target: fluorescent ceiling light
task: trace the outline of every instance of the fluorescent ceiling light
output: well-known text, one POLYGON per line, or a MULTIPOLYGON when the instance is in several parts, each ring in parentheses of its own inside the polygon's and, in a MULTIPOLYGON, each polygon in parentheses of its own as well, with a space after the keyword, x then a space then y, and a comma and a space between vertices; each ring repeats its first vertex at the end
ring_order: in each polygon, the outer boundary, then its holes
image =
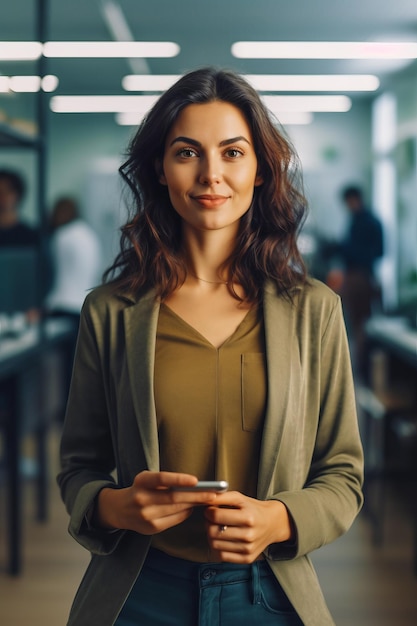
POLYGON ((7 76, 0 76, 0 93, 5 93, 9 92, 9 77, 7 76))
POLYGON ((44 76, 41 82, 42 86, 42 90, 45 92, 52 92, 56 90, 59 84, 59 80, 57 76, 53 75, 48 75, 44 76))
POLYGON ((417 42, 337 42, 267 41, 241 41, 233 44, 231 48, 232 55, 238 58, 280 58, 303 59, 417 59, 417 42))
MULTIPOLYGON (((136 115, 138 119, 152 107, 158 99, 158 95, 96 96, 55 96, 51 98, 50 105, 51 110, 57 113, 131 113, 136 115)), ((263 102, 272 111, 278 115, 283 112, 347 112, 351 107, 351 100, 346 96, 276 96, 268 95, 262 97, 263 102)))
POLYGON ((181 76, 179 75, 143 75, 134 74, 130 75, 126 75, 122 80, 122 86, 127 91, 165 91, 175 83, 181 76))
POLYGON ((346 96, 326 96, 322 95, 300 96, 282 96, 269 95, 260 97, 262 100, 269 110, 270 110, 279 117, 280 112, 347 112, 351 107, 351 100, 346 96))
POLYGON ((284 126, 291 125, 307 125, 312 123, 314 118, 313 113, 300 111, 301 112, 287 112, 277 113, 277 117, 279 122, 284 126))
MULTIPOLYGON (((114 41, 129 42, 136 41, 133 35, 128 22, 118 0, 101 0, 100 7, 103 19, 114 41)), ((137 58, 133 58, 126 59, 132 73, 137 74, 151 74, 148 62, 145 58, 137 58)))
POLYGON ((160 96, 55 96, 51 98, 50 107, 53 112, 60 113, 113 113, 126 112, 135 113, 139 115, 148 111, 160 96))
MULTIPOLYGON (((269 75, 242 75, 260 92, 301 91, 374 91, 378 89, 380 82, 377 76, 373 75, 284 75, 273 74, 269 75)), ((177 75, 139 75, 133 74, 125 76, 122 80, 122 86, 127 91, 164 91, 174 84, 181 76, 177 75)))
POLYGON ((377 76, 371 75, 246 75, 245 78, 251 83, 253 87, 259 91, 374 91, 378 89, 380 82, 377 76))
POLYGON ((151 57, 173 57, 178 55, 180 51, 180 47, 175 42, 131 42, 109 41, 56 41, 45 43, 43 47, 43 53, 45 57, 64 58, 111 58, 109 57, 120 58, 151 57))
POLYGON ((31 75, 33 76, 14 76, 10 77, 9 82, 10 86, 10 90, 16 92, 39 92, 41 85, 41 80, 39 76, 31 75))
POLYGON ((127 126, 138 126, 143 119, 146 112, 140 114, 136 113, 128 113, 116 113, 115 119, 118 125, 127 126))
POLYGON ((0 92, 22 92, 31 93, 39 92, 41 88, 46 92, 52 92, 57 88, 59 81, 57 77, 53 75, 45 75, 42 79, 38 76, 34 75, 29 75, 27 76, 0 76, 0 92))
POLYGON ((42 45, 40 42, 10 41, 2 41, 0 44, 0 60, 38 60, 42 54, 42 45))

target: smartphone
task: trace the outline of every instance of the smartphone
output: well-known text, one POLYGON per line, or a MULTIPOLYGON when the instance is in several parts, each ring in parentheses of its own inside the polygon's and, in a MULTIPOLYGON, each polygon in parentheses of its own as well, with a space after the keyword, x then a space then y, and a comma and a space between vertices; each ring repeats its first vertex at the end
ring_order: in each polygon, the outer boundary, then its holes
POLYGON ((229 486, 227 481, 221 480, 219 481, 199 481, 196 485, 192 486, 187 486, 173 487, 172 489, 176 491, 182 491, 193 492, 198 491, 202 492, 207 491, 213 492, 213 491, 218 493, 227 491, 229 486))

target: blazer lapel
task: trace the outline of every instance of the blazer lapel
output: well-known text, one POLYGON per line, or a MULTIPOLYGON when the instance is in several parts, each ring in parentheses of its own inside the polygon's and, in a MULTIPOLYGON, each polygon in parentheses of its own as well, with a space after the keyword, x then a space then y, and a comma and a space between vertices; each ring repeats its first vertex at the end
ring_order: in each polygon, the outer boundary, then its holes
MULTIPOLYGON (((277 296, 275 288, 270 283, 265 287, 264 300, 264 314, 267 366, 268 390, 268 397, 261 449, 258 479, 258 499, 265 499, 278 487, 273 478, 277 467, 280 449, 287 424, 296 409, 297 403, 297 395, 300 385, 300 362, 296 347, 298 343, 293 339, 296 332, 294 304, 283 297, 277 296)), ((281 466, 280 473, 286 469, 281 466)))
POLYGON ((155 299, 155 293, 151 291, 140 299, 137 303, 124 309, 127 360, 133 403, 145 455, 149 471, 159 471, 159 450, 157 424, 154 397, 154 367, 156 335, 160 303, 155 299))

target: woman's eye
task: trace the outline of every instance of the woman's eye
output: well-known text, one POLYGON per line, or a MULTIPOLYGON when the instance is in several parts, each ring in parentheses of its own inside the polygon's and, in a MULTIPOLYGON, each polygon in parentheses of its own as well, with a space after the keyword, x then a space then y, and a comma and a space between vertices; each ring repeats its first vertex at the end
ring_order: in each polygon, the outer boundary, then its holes
POLYGON ((188 158, 192 157, 197 156, 196 151, 190 148, 183 148, 177 152, 177 155, 181 157, 188 158))
POLYGON ((235 148, 231 148, 226 152, 226 156, 230 158, 235 158, 239 157, 243 155, 242 151, 239 150, 235 148))

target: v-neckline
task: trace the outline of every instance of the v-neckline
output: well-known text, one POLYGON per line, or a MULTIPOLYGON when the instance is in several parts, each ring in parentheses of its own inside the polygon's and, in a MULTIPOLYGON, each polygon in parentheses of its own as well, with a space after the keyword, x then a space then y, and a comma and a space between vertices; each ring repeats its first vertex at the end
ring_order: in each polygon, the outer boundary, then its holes
POLYGON ((206 343, 212 348, 217 351, 218 351, 224 346, 232 340, 236 334, 240 331, 242 327, 246 322, 251 313, 256 310, 256 307, 252 307, 248 309, 245 315, 241 320, 233 332, 218 346, 214 345, 207 337, 198 330, 191 324, 185 320, 182 316, 175 312, 169 305, 165 303, 161 303, 161 307, 163 307, 176 319, 184 326, 200 337, 206 343))

